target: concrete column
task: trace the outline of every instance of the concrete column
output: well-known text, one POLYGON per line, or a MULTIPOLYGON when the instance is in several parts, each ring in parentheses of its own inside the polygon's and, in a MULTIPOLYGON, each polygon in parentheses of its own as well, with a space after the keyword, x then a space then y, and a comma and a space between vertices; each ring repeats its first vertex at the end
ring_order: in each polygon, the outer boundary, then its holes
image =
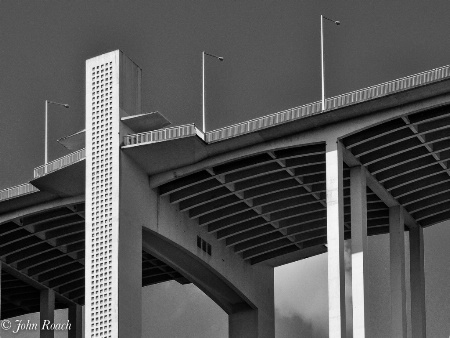
POLYGON ((328 254, 328 288, 329 310, 329 338, 346 337, 345 279, 344 250, 344 215, 343 192, 343 172, 342 145, 336 141, 327 142, 326 149, 326 189, 327 211, 327 232, 328 254))
POLYGON ((353 338, 362 338, 366 337, 366 326, 368 322, 368 294, 367 290, 368 284, 368 277, 367 238, 367 208, 366 185, 366 176, 362 166, 352 167, 350 172, 351 184, 351 231, 352 237, 351 241, 352 245, 352 292, 353 314, 353 338))
POLYGON ((392 325, 391 336, 397 338, 406 338, 407 334, 406 307, 405 269, 405 252, 404 229, 404 222, 402 210, 400 206, 394 206, 389 209, 390 237, 390 257, 391 311, 392 325))
POLYGON ((237 311, 228 314, 229 318, 229 338, 275 338, 275 319, 274 296, 274 269, 271 267, 259 267, 257 273, 259 277, 248 281, 257 296, 258 297, 252 299, 256 308, 249 308, 251 307, 242 308, 237 311))
POLYGON ((265 280, 259 282, 256 281, 257 285, 251 286, 256 290, 258 290, 258 299, 256 299, 256 309, 250 308, 241 309, 235 313, 228 314, 229 322, 229 338, 275 338, 274 287, 273 279, 274 271, 272 268, 267 268, 265 276, 261 277, 265 280))
POLYGON ((258 334, 258 310, 250 310, 242 311, 229 315, 229 338, 256 338, 260 337, 258 334))
POLYGON ((70 330, 68 330, 68 338, 82 338, 82 307, 79 305, 73 305, 68 308, 68 319, 71 326, 70 325, 70 330))
POLYGON ((50 325, 54 323, 55 298, 55 294, 53 290, 49 289, 41 290, 40 297, 40 338, 54 338, 55 335, 53 330, 46 329, 47 326, 50 327, 50 325))
POLYGON ((411 318, 412 338, 422 338, 426 337, 426 317, 425 294, 424 256, 423 228, 419 226, 411 228, 409 233, 410 249, 410 274, 411 296, 411 318))

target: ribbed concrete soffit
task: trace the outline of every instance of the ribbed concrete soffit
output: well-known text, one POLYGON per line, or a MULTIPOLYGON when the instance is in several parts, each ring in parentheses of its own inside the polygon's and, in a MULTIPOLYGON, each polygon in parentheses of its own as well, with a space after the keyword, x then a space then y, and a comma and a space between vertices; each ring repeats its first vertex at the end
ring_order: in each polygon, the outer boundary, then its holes
MULTIPOLYGON (((311 247, 326 244, 325 161, 325 144, 313 144, 261 153, 204 169, 159 186, 160 195, 168 195, 171 203, 178 204, 181 211, 186 213, 231 248, 245 260, 253 264, 311 247)), ((342 139, 344 145, 366 168, 371 175, 403 206, 419 225, 426 227, 450 219, 450 175, 449 171, 450 149, 450 106, 442 106, 401 116, 359 131, 342 139)), ((374 235, 389 232, 389 209, 368 187, 367 191, 368 211, 368 235, 374 235)), ((344 165, 345 238, 350 238, 349 168, 344 165)))
POLYGON ((409 114, 396 118, 358 132, 343 139, 344 145, 412 216, 423 227, 429 226, 450 219, 450 175, 449 171, 450 149, 450 106, 442 106, 436 108, 409 114))
MULTIPOLYGON (((66 308, 69 302, 84 304, 84 273, 85 239, 84 202, 43 210, 25 215, 19 218, 14 218, 0 224, 0 258, 4 264, 18 272, 18 275, 24 276, 23 280, 2 270, 2 296, 1 318, 7 318, 38 311, 40 299, 39 288, 52 288, 58 294, 56 308, 66 308), (28 281, 33 280, 32 286, 28 281)), ((143 251, 143 286, 154 284, 170 280, 175 280, 183 284, 190 283, 185 278, 164 263, 147 253, 143 251)))
MULTIPOLYGON (((61 302, 65 300, 69 302, 82 303, 84 295, 84 203, 77 203, 44 210, 6 221, 0 225, 0 256, 3 263, 16 271, 25 280, 32 279, 33 287, 16 276, 11 276, 4 271, 7 280, 16 280, 12 282, 8 292, 2 292, 2 303, 11 293, 15 295, 11 301, 5 300, 8 304, 5 311, 2 306, 2 318, 12 317, 10 314, 34 312, 39 310, 39 292, 36 286, 40 288, 53 288, 57 293, 57 307, 68 307, 61 302)), ((4 279, 2 279, 2 290, 5 290, 4 279)))
MULTIPOLYGON (((287 254, 326 244, 325 143, 320 143, 265 152, 242 158, 198 171, 160 186, 159 191, 162 196, 169 196, 170 202, 179 205, 179 209, 198 221, 199 226, 204 227, 244 259, 252 264, 263 262, 287 254)), ((372 191, 368 190, 368 229, 369 235, 388 232, 388 208, 372 191)), ((346 238, 350 237, 349 167, 344 169, 344 181, 346 238)))

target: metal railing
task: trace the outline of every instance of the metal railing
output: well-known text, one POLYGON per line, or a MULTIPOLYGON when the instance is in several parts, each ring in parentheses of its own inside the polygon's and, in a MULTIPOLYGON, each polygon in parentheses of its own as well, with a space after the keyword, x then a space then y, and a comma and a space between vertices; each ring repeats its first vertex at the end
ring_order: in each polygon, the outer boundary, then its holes
POLYGON ((0 191, 0 201, 2 201, 14 198, 19 196, 28 194, 39 191, 39 189, 35 187, 31 184, 30 183, 26 183, 20 185, 1 190, 0 191))
MULTIPOLYGON (((211 131, 204 134, 197 130, 193 124, 162 129, 154 131, 126 136, 124 140, 124 145, 135 145, 145 143, 152 143, 184 137, 191 136, 196 134, 207 143, 212 143, 260 130, 323 112, 321 101, 311 103, 247 121, 211 131)), ((441 80, 450 76, 450 66, 442 67, 416 74, 359 90, 354 91, 326 99, 327 111, 336 109, 370 100, 441 80)))
POLYGON ((169 140, 193 136, 197 135, 202 138, 203 133, 197 130, 194 124, 190 124, 186 125, 178 126, 153 131, 135 134, 124 136, 124 146, 133 145, 147 143, 154 143, 169 140))
POLYGON ((38 178, 60 169, 82 160, 86 158, 86 153, 84 147, 83 149, 77 151, 60 158, 48 163, 38 167, 34 169, 34 179, 38 178))
POLYGON ((359 90, 337 96, 327 99, 327 109, 335 109, 340 107, 365 101, 409 89, 443 79, 450 76, 450 65, 442 67, 394 80, 359 90))
POLYGON ((256 130, 264 129, 275 125, 312 115, 322 112, 321 105, 321 101, 316 102, 293 108, 247 121, 211 131, 206 133, 205 138, 206 143, 210 143, 252 132, 256 130))
MULTIPOLYGON (((327 110, 331 110, 358 103, 384 96, 441 80, 450 76, 450 65, 442 67, 409 76, 377 85, 347 93, 326 99, 326 104, 327 110)), ((215 130, 206 133, 205 140, 207 143, 211 143, 270 127, 274 125, 283 123, 322 112, 321 101, 312 103, 280 112, 215 130)))

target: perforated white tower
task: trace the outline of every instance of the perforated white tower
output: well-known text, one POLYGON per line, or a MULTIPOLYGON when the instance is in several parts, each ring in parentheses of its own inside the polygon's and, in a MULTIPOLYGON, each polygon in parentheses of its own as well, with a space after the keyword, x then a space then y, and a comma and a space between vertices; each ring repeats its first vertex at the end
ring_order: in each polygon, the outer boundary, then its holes
POLYGON ((122 130, 120 118, 140 112, 140 92, 141 70, 120 51, 115 51, 87 60, 86 65, 86 249, 85 282, 86 288, 85 337, 122 337, 126 334, 130 337, 139 337, 141 333, 141 313, 142 261, 141 224, 127 220, 126 204, 121 197, 121 187, 126 179, 121 173, 121 157, 120 147, 122 130))

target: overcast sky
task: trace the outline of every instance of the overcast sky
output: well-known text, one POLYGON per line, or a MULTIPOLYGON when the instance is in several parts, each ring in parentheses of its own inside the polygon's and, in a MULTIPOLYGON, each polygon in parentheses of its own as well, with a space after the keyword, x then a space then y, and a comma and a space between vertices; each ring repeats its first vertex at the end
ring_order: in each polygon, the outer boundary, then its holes
MULTIPOLYGON (((326 78, 327 95, 332 96, 445 65, 450 64, 449 23, 450 1, 393 0, 363 1, 238 0, 144 1, 0 1, 0 155, 0 189, 29 181, 32 177, 32 170, 44 162, 44 99, 71 104, 69 111, 52 107, 49 116, 50 139, 54 140, 84 128, 85 60, 118 48, 143 68, 143 111, 160 111, 175 124, 194 123, 201 126, 201 50, 224 56, 225 62, 206 59, 207 126, 209 130, 320 100, 320 14, 342 21, 341 27, 325 22, 326 78)), ((326 254, 276 270, 277 338, 298 337, 327 337, 327 307, 326 254)), ((175 282, 144 288, 144 333, 150 337, 227 337, 227 315, 194 286, 180 286, 175 282)), ((428 337, 448 337, 450 333, 450 301, 448 223, 425 229, 428 337)), ((389 336, 389 314, 388 243, 385 235, 370 239, 370 323, 371 337, 389 336)), ((66 155, 65 149, 51 141, 49 159, 66 155)))

